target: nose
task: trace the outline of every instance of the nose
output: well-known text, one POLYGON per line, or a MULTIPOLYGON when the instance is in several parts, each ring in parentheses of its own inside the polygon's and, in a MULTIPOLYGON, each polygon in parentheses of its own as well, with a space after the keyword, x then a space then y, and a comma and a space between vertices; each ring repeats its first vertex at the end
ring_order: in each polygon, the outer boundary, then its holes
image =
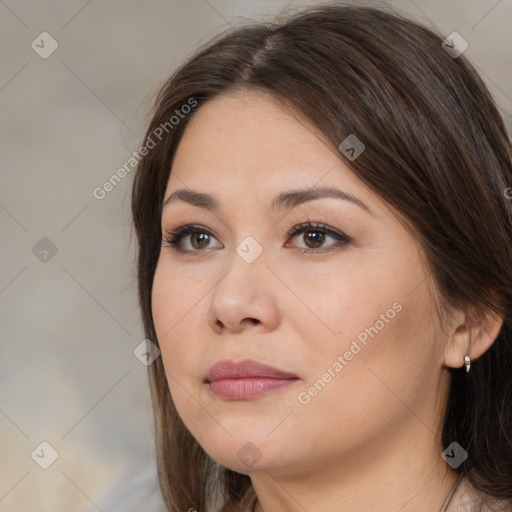
POLYGON ((247 329, 262 332, 270 332, 279 325, 279 309, 278 298, 279 282, 267 267, 267 262, 263 252, 255 261, 248 263, 234 251, 227 270, 214 287, 213 292, 209 295, 210 299, 207 315, 208 323, 216 333, 239 333, 247 329))

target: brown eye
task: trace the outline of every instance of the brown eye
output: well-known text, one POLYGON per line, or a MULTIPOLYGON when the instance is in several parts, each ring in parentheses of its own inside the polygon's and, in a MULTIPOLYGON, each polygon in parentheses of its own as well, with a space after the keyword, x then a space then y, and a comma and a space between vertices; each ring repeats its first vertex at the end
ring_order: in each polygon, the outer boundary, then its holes
POLYGON ((200 226, 186 225, 167 233, 164 238, 164 244, 170 246, 178 252, 187 253, 202 252, 209 247, 210 242, 216 238, 206 229, 200 226))
POLYGON ((204 233, 192 233, 190 236, 191 245, 196 249, 203 249, 208 245, 209 239, 210 238, 208 234, 204 233))
POLYGON ((304 239, 309 248, 318 248, 322 246, 325 240, 325 234, 321 232, 317 231, 306 231, 304 234, 304 239))
MULTIPOLYGON (((293 238, 302 233, 302 241, 305 246, 298 246, 299 249, 306 252, 316 252, 320 253, 337 247, 346 245, 353 240, 346 235, 320 224, 316 225, 310 222, 294 227, 288 236, 293 238), (335 241, 328 245, 324 245, 329 238, 335 241)), ((185 253, 200 253, 214 247, 210 243, 216 239, 209 230, 201 226, 191 225, 185 225, 167 233, 164 237, 164 244, 169 246, 178 252, 185 253)), ((216 248, 223 247, 219 244, 216 248)))
POLYGON ((314 250, 318 249, 326 249, 330 250, 331 247, 348 244, 351 240, 351 238, 344 234, 333 230, 322 225, 316 225, 308 221, 307 223, 296 226, 288 235, 293 238, 300 234, 302 235, 299 239, 306 245, 298 248, 306 251, 310 250, 314 252, 323 252, 314 250), (334 239, 336 243, 332 243, 326 246, 324 245, 329 238, 334 239))

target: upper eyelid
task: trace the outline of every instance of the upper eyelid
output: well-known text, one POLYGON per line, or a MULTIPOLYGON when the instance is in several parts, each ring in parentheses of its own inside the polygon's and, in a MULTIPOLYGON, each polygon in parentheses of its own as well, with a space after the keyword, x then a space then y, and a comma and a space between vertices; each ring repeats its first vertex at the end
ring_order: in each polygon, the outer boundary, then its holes
MULTIPOLYGON (((311 220, 315 224, 320 224, 327 229, 331 229, 335 232, 337 231, 343 234, 343 230, 336 228, 331 225, 333 218, 329 219, 328 217, 333 217, 333 211, 320 209, 319 211, 304 211, 298 208, 294 211, 291 211, 277 222, 272 224, 269 229, 264 232, 265 234, 271 231, 277 231, 281 229, 280 226, 285 223, 290 224, 294 227, 310 221, 310 219, 316 217, 317 220, 311 220), (303 218, 307 218, 306 222, 303 218)), ((172 223, 175 225, 166 229, 165 225, 171 222, 162 222, 161 231, 171 231, 176 230, 184 226, 198 226, 208 231, 214 231, 199 222, 183 222, 172 223)), ((222 226, 221 229, 225 229, 232 234, 233 230, 222 221, 220 221, 222 226)), ((292 231, 290 227, 287 232, 292 231)))
POLYGON ((288 231, 289 234, 294 233, 294 234, 299 232, 316 229, 337 235, 349 237, 344 232, 327 224, 327 223, 315 221, 306 221, 295 225, 290 229, 288 231))
MULTIPOLYGON (((328 223, 320 221, 311 221, 307 220, 307 221, 297 223, 287 230, 286 234, 290 236, 294 233, 311 229, 317 229, 332 233, 336 235, 342 235, 350 238, 345 232, 336 228, 330 226, 328 223)), ((201 230, 216 238, 217 238, 213 230, 200 224, 191 223, 179 224, 175 227, 171 228, 162 228, 162 234, 174 234, 181 230, 199 231, 201 230)), ((189 235, 191 233, 182 233, 185 235, 189 235)))

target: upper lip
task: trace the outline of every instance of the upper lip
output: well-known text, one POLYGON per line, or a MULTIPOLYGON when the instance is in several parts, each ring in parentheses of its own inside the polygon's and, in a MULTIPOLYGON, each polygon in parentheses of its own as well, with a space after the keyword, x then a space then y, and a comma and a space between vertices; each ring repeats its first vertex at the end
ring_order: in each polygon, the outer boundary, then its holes
POLYGON ((206 377, 206 382, 212 382, 223 379, 249 378, 252 377, 263 377, 281 379, 294 379, 298 378, 295 374, 289 373, 259 362, 248 359, 238 362, 227 360, 221 360, 211 367, 206 377))

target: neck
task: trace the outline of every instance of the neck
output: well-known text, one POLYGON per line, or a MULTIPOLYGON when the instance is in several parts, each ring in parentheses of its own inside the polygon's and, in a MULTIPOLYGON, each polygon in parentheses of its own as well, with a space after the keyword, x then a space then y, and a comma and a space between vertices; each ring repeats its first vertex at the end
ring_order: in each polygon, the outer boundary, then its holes
POLYGON ((308 509, 317 512, 347 512, 355 510, 359 512, 397 512, 439 512, 457 480, 458 476, 444 461, 440 456, 443 449, 431 431, 422 426, 420 430, 409 428, 393 434, 385 440, 380 439, 368 444, 366 448, 357 450, 357 456, 345 454, 330 465, 322 464, 304 471, 297 469, 294 473, 279 471, 262 471, 251 474, 251 479, 258 498, 255 512, 303 512, 308 509), (418 432, 424 433, 418 437, 418 432))

